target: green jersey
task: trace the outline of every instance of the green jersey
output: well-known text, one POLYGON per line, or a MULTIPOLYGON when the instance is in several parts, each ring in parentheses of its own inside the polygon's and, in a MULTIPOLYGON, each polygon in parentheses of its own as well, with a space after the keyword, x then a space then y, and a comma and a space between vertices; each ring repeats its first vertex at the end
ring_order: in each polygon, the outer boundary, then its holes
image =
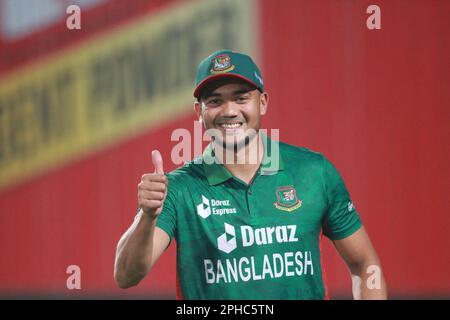
MULTIPOLYGON (((362 225, 341 177, 333 165, 321 154, 280 142, 277 161, 263 161, 252 182, 248 184, 235 177, 222 164, 210 162, 214 155, 211 144, 206 148, 202 156, 169 173, 168 193, 156 225, 177 241, 177 297, 187 299, 325 299, 327 295, 321 258, 320 242, 323 234, 333 240, 342 239, 349 236, 359 229, 362 225)), ((275 143, 267 139, 265 149, 270 150, 275 143)))

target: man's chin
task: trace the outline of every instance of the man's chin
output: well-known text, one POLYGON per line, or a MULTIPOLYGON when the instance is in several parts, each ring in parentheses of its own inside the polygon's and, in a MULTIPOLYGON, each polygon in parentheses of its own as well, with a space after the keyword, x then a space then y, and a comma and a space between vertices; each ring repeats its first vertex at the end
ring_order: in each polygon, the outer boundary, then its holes
POLYGON ((244 132, 237 134, 226 134, 220 138, 218 138, 214 141, 219 145, 222 145, 223 148, 230 150, 238 150, 248 145, 251 140, 255 137, 255 134, 251 134, 249 135, 244 132))

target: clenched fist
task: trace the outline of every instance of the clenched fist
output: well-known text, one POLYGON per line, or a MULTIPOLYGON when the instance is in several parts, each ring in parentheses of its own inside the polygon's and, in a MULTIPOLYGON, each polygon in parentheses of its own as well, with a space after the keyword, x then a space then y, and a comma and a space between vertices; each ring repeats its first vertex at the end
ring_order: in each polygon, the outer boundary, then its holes
POLYGON ((138 203, 143 212, 153 218, 157 217, 161 212, 165 197, 166 197, 168 181, 167 177, 164 175, 162 158, 160 153, 157 149, 152 152, 152 161, 155 169, 155 173, 150 173, 142 175, 141 181, 138 185, 138 203))

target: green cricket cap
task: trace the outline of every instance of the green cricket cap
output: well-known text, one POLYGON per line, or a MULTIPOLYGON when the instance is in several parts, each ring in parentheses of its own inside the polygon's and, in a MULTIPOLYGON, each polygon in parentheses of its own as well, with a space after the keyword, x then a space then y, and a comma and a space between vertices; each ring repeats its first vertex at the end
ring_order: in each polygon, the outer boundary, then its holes
POLYGON ((251 57, 245 54, 230 50, 220 50, 213 53, 202 61, 198 65, 195 83, 194 97, 199 98, 201 92, 205 85, 210 83, 215 80, 223 78, 234 77, 245 81, 256 87, 260 92, 264 91, 262 76, 258 67, 254 62, 251 57))

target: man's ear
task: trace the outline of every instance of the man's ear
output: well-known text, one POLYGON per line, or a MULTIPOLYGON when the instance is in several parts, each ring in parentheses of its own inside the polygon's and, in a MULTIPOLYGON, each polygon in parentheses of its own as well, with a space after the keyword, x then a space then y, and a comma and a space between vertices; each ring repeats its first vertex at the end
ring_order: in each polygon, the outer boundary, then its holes
POLYGON ((268 107, 269 96, 267 92, 262 92, 260 96, 260 115, 265 115, 267 111, 268 107))
POLYGON ((201 103, 199 101, 195 101, 194 104, 194 109, 196 114, 199 121, 200 122, 202 123, 203 122, 202 115, 202 111, 201 113, 202 108, 201 103))

